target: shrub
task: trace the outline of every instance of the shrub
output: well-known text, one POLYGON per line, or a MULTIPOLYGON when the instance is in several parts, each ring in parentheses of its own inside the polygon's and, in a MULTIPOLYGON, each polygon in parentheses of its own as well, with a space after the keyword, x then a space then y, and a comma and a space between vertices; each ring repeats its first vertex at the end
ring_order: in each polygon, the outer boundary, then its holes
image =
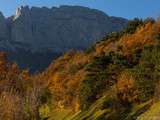
POLYGON ((129 21, 127 26, 123 31, 124 33, 131 34, 135 33, 135 31, 136 31, 138 27, 142 26, 144 24, 142 19, 135 18, 134 20, 129 21))
POLYGON ((95 47, 96 46, 92 45, 84 51, 86 52, 84 53, 88 54, 95 51, 95 47))
POLYGON ((85 79, 85 81, 84 79, 81 85, 81 89, 80 87, 81 91, 80 96, 81 104, 82 108, 86 108, 87 107, 96 100, 98 96, 96 95, 99 95, 101 91, 102 92, 105 87, 106 89, 106 81, 107 77, 106 68, 107 64, 111 63, 110 62, 110 58, 107 56, 103 56, 99 57, 95 57, 93 61, 86 66, 86 70, 88 74, 87 75, 85 79))
POLYGON ((136 67, 134 67, 133 71, 135 78, 137 86, 139 93, 139 99, 142 101, 146 101, 152 98, 154 98, 153 97, 155 90, 155 86, 160 76, 159 77, 159 72, 160 56, 160 48, 156 45, 154 46, 146 46, 142 53, 140 61, 140 65, 139 63, 136 67))
POLYGON ((86 66, 86 70, 87 74, 81 85, 80 91, 81 89, 80 98, 82 108, 88 107, 92 103, 100 97, 104 91, 105 90, 110 88, 116 82, 116 78, 120 71, 126 67, 123 66, 128 66, 128 63, 126 59, 122 55, 114 53, 115 52, 110 52, 108 55, 96 57, 87 65, 86 66))
POLYGON ((116 87, 117 85, 117 93, 118 99, 123 103, 121 104, 127 105, 131 105, 129 104, 137 100, 137 92, 135 82, 135 80, 129 70, 127 71, 125 71, 121 73, 118 79, 117 83, 116 87))

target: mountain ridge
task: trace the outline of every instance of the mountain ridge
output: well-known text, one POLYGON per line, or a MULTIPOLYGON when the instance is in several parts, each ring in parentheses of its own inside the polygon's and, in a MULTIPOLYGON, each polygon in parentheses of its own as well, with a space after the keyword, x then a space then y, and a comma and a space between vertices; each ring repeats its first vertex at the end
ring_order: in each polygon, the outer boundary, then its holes
MULTIPOLYGON (((114 17, 110 17, 103 12, 85 7, 77 6, 68 6, 64 5, 62 6, 49 8, 45 7, 39 8, 41 7, 33 7, 29 8, 29 6, 21 6, 21 7, 17 9, 16 14, 11 17, 5 19, 5 18, 2 13, 1 17, 3 32, 5 32, 5 34, 9 34, 10 38, 5 38, 12 42, 18 42, 28 44, 32 46, 31 51, 35 51, 33 50, 37 46, 33 44, 39 44, 43 43, 44 44, 49 44, 46 42, 51 42, 50 46, 44 45, 39 45, 40 48, 46 48, 46 49, 50 47, 52 48, 54 47, 53 51, 63 52, 69 49, 76 48, 78 48, 78 45, 83 48, 87 47, 98 39, 102 38, 105 34, 111 31, 116 31, 120 29, 126 25, 127 21, 128 20, 120 18, 114 17), (78 35, 72 38, 72 35, 68 35, 72 32, 64 33, 70 29, 72 27, 77 27, 76 29, 71 32, 79 29, 77 28, 80 28, 79 32, 74 33, 78 35), (73 46, 68 46, 71 44, 69 43, 65 46, 61 46, 66 38, 71 36, 70 40, 73 45, 73 46), (91 27, 95 30, 92 32, 90 32, 90 35, 88 35, 88 39, 86 39, 86 33, 84 29, 89 28, 87 27, 91 27), (60 36, 64 36, 60 34, 62 33, 67 35, 63 38, 57 38, 57 35, 53 33, 59 31, 60 36), (92 20, 89 22, 96 21, 91 24, 88 22, 89 23, 84 23, 88 21, 81 21, 81 19, 84 20, 82 19, 92 20), (71 21, 66 23, 60 22, 58 22, 61 20, 69 20, 71 21), (81 26, 78 26, 77 22, 82 23, 82 25, 86 27, 85 28, 81 28, 81 26), (81 40, 87 45, 83 45, 82 43, 75 43, 81 40), (51 31, 53 35, 50 33, 47 34, 47 29, 51 29, 51 31), (58 27, 60 27, 66 30, 58 30, 58 27), (76 40, 73 39, 78 37, 82 37, 80 39, 76 40), (103 28, 107 25, 104 24, 107 24, 108 28, 103 28), (38 33, 36 30, 40 31, 42 33, 38 33), (41 26, 41 28, 37 28, 37 26, 41 26), (69 24, 68 26, 63 26, 61 25, 66 25, 69 24), (116 25, 110 25, 110 23, 114 24, 116 25), (40 37, 33 37, 39 35, 40 37), (82 34, 81 36, 76 33, 82 34), (96 33, 97 35, 92 34, 92 33, 96 33), (56 21, 55 22, 56 18, 59 21, 56 21), (56 24, 60 24, 57 27, 56 24), (55 26, 57 29, 53 29, 55 26), (46 29, 44 30, 40 30, 44 28, 46 29), (47 39, 44 43, 44 39, 47 39), (40 36, 40 34, 45 34, 43 35, 40 36), (54 23, 49 23, 53 21, 54 23), (96 32, 96 29, 100 29, 98 30, 96 32), (116 23, 116 22, 120 22, 121 23, 116 23), (40 24, 44 24, 44 26, 42 25, 40 24), (78 44, 76 45, 74 46, 74 44, 78 44), (101 22, 103 23, 98 23, 101 22), (85 33, 80 33, 83 32, 85 33), (62 39, 61 41, 59 40, 62 39), (57 42, 59 41, 60 43, 57 42)), ((70 41, 68 40, 67 39, 66 43, 70 41)), ((37 50, 39 49, 38 47, 37 50)))
MULTIPOLYGON (((10 52, 10 50, 13 54, 13 51, 17 53, 22 50, 25 51, 29 51, 33 53, 47 53, 48 51, 59 54, 64 52, 70 49, 75 49, 82 50, 86 48, 97 41, 110 32, 118 31, 125 27, 128 21, 125 19, 117 17, 111 17, 107 15, 103 12, 95 9, 91 9, 86 7, 76 6, 70 6, 62 5, 64 6, 50 8, 44 7, 36 7, 22 6, 16 10, 16 14, 10 17, 6 18, 2 15, 0 17, 1 24, 0 25, 1 30, 0 31, 0 50, 10 52)), ((17 61, 15 56, 14 60, 18 63, 17 61)), ((22 56, 24 55, 19 55, 22 56)), ((26 66, 29 67, 31 66, 26 66)))

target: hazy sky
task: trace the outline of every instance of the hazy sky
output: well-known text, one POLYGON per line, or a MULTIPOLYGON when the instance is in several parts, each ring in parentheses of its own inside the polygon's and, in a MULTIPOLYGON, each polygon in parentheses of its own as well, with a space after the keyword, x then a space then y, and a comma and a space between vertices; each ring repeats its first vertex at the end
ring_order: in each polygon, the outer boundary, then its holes
POLYGON ((17 7, 22 6, 20 5, 39 6, 45 6, 49 7, 63 5, 75 5, 86 6, 91 8, 95 8, 103 11, 109 15, 113 16, 117 16, 126 18, 131 19, 135 17, 145 18, 148 17, 156 17, 160 16, 160 0, 0 0, 0 11, 2 11, 5 16, 9 16, 14 14, 17 7))

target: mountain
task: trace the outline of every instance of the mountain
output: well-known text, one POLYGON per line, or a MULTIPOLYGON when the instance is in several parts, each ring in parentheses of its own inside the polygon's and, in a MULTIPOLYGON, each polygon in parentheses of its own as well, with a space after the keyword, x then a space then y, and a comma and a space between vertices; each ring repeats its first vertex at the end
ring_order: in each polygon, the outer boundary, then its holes
POLYGON ((10 55, 10 59, 16 61, 19 65, 23 67, 27 67, 33 70, 33 71, 38 70, 47 66, 53 58, 60 54, 61 54, 70 49, 76 49, 81 50, 86 48, 95 42, 100 39, 106 34, 114 31, 118 31, 125 27, 127 23, 127 20, 122 18, 116 17, 111 17, 102 12, 98 10, 92 9, 86 7, 76 6, 64 6, 48 8, 44 7, 40 8, 36 7, 29 8, 28 6, 23 6, 17 9, 16 14, 8 18, 4 18, 4 17, 1 13, 0 16, 0 50, 7 51, 10 55), (36 59, 31 59, 34 57, 36 59), (30 63, 27 61, 31 61, 30 63))
MULTIPOLYGON (((20 69, 16 63, 10 62, 7 60, 7 56, 4 52, 0 52, 0 120, 76 120, 150 120, 156 119, 159 120, 160 116, 160 84, 159 80, 160 76, 160 21, 151 18, 143 20, 135 18, 137 19, 129 21, 127 26, 123 30, 108 34, 103 38, 84 51, 76 50, 70 50, 52 62, 47 69, 42 72, 31 74, 25 69, 20 69)), ((22 54, 27 56, 27 52, 22 54)), ((37 58, 34 55, 32 59, 37 58)))

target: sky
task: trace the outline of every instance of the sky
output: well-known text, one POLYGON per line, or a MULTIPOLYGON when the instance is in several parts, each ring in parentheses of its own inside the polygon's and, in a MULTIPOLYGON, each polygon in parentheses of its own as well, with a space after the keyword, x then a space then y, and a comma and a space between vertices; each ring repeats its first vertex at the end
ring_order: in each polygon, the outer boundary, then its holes
POLYGON ((73 5, 84 6, 100 10, 111 16, 123 17, 128 19, 132 19, 136 17, 141 18, 153 17, 156 18, 159 16, 160 16, 160 0, 0 0, 0 11, 7 17, 13 15, 18 7, 27 5, 31 6, 35 6, 40 7, 44 6, 48 7, 64 5, 73 5))

